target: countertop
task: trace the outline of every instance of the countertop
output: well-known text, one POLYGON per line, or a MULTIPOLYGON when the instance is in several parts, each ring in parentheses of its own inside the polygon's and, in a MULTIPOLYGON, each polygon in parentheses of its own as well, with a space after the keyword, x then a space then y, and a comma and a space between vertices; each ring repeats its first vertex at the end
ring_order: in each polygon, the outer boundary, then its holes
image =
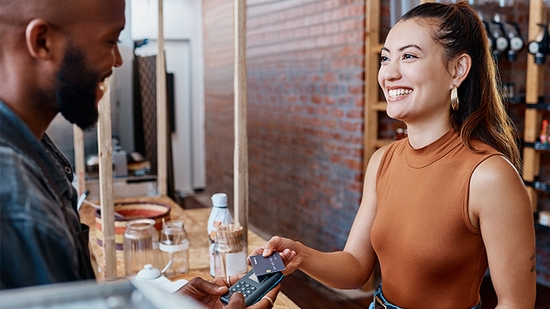
MULTIPOLYGON (((209 272, 210 267, 209 260, 207 233, 206 227, 211 208, 183 209, 169 197, 160 196, 158 197, 145 197, 119 198, 115 199, 115 203, 124 202, 158 202, 170 205, 170 218, 173 220, 177 219, 183 220, 190 246, 189 252, 190 272, 170 279, 190 279, 197 276, 201 277, 206 280, 212 279, 209 272)), ((103 281, 103 277, 101 269, 104 267, 103 248, 99 246, 96 240, 94 208, 84 203, 80 209, 81 221, 90 227, 90 245, 92 256, 92 263, 94 267, 98 281, 103 281)), ((295 304, 283 293, 279 293, 274 308, 282 309, 300 308, 295 304)), ((248 230, 248 248, 249 252, 264 244, 265 240, 252 231, 248 230)), ((117 260, 117 275, 120 279, 124 277, 124 260, 122 251, 117 250, 116 256, 117 260)))

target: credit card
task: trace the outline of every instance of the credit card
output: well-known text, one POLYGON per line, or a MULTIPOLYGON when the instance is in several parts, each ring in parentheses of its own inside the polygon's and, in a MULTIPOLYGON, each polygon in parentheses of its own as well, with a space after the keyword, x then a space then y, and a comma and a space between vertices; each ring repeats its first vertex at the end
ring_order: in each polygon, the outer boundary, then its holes
POLYGON ((286 269, 286 268, 279 254, 276 250, 273 254, 267 257, 263 257, 260 253, 260 255, 251 256, 250 259, 254 272, 256 276, 260 276, 282 271, 286 269))

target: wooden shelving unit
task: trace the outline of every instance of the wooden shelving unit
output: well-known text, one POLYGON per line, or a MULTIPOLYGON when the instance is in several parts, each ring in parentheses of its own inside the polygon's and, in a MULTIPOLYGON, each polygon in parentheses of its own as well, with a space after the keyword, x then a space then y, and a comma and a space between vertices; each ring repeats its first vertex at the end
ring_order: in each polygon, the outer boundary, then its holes
MULTIPOLYGON (((534 59, 534 55, 528 54, 527 70, 526 91, 526 101, 527 107, 538 104, 539 98, 543 93, 544 89, 543 84, 544 65, 536 65, 534 59)), ((523 179, 527 182, 534 183, 540 171, 540 157, 541 151, 535 147, 524 147, 523 152, 523 179)), ((530 143, 535 144, 539 135, 541 124, 541 113, 542 109, 536 108, 526 108, 525 112, 524 133, 524 140, 526 144, 530 143)), ((544 9, 543 0, 530 0, 529 19, 528 42, 535 40, 540 30, 538 24, 548 22, 543 20, 544 16, 544 9)), ((537 212, 537 190, 533 187, 527 187, 530 195, 533 212, 537 212)))

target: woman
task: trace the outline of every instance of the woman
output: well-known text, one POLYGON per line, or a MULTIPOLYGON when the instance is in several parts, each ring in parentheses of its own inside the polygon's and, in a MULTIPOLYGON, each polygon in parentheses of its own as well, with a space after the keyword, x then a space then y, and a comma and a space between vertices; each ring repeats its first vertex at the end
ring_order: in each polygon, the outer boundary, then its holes
POLYGON ((479 290, 485 271, 489 268, 498 299, 498 308, 534 308, 536 290, 534 229, 529 197, 517 170, 520 165, 519 151, 514 136, 514 129, 505 111, 499 88, 497 69, 491 55, 488 39, 481 21, 474 10, 464 3, 452 4, 426 3, 411 9, 390 31, 381 52, 379 82, 387 101, 387 115, 407 124, 408 138, 393 143, 376 151, 371 158, 366 171, 362 201, 343 251, 327 253, 320 252, 288 239, 275 237, 253 253, 271 254, 275 250, 282 252, 289 273, 299 268, 326 285, 338 288, 359 288, 366 282, 378 261, 380 265, 382 283, 378 288, 371 308, 481 308, 479 290))

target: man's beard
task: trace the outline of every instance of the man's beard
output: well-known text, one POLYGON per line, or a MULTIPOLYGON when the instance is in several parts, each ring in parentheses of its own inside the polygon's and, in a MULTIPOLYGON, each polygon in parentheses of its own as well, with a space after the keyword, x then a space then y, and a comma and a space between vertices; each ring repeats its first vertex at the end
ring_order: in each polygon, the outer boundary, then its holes
POLYGON ((95 71, 87 67, 84 60, 84 53, 70 46, 62 61, 61 67, 56 76, 57 81, 55 91, 60 113, 70 122, 85 130, 93 127, 98 119, 98 111, 96 105, 96 89, 99 78, 99 74, 95 71))

